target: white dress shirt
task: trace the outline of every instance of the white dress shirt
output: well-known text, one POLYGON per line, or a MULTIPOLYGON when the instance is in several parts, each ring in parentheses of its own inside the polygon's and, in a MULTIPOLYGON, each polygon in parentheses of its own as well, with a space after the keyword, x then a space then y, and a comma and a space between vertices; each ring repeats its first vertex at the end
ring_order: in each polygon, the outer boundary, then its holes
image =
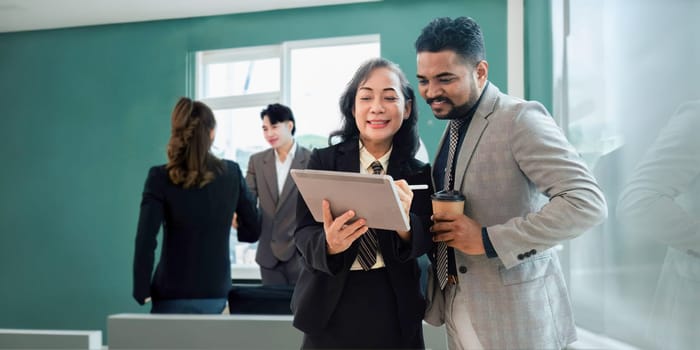
POLYGON ((297 146, 296 142, 294 140, 285 160, 281 161, 277 150, 274 151, 276 162, 275 161, 278 195, 281 195, 286 180, 287 180, 290 168, 296 152, 297 146))

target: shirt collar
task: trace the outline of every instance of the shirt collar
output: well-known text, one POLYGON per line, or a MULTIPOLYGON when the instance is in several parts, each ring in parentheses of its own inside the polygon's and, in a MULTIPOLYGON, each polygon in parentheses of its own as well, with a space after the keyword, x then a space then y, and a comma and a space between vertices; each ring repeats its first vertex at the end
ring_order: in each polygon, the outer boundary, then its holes
POLYGON ((386 174, 388 166, 389 159, 393 149, 393 146, 383 155, 378 159, 375 159, 373 155, 369 153, 360 140, 359 143, 359 149, 360 165, 361 169, 371 174, 372 172, 370 165, 376 160, 380 162, 383 168, 383 173, 386 174))
MULTIPOLYGON (((286 159, 288 160, 290 159, 294 159, 297 148, 297 145, 295 140, 293 140, 293 143, 291 148, 290 149, 286 159)), ((275 157, 277 161, 280 161, 279 155, 277 150, 275 149, 274 151, 275 157)))

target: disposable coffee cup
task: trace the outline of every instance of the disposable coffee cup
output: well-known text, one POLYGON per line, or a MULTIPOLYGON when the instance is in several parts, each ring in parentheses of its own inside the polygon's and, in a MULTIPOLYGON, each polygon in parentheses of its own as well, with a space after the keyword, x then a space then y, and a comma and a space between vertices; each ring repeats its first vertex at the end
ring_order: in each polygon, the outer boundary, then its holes
POLYGON ((442 213, 463 214, 464 210, 465 196, 458 191, 453 190, 451 191, 440 191, 435 193, 431 195, 433 213, 442 213))

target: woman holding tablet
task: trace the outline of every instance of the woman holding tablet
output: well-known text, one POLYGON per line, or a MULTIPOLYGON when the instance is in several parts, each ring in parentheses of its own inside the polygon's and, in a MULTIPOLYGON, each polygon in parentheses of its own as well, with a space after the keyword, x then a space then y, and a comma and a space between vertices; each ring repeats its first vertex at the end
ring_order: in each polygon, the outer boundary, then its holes
POLYGON ((375 229, 366 226, 363 218, 351 221, 355 214, 352 209, 334 218, 329 210, 333 203, 323 202, 323 223, 316 222, 303 200, 299 198, 297 215, 299 222, 295 235, 296 245, 302 256, 302 270, 293 295, 294 326, 304 332, 303 349, 325 348, 417 349, 424 348, 422 325, 425 302, 420 289, 420 271, 416 258, 432 248, 432 236, 429 232, 432 189, 413 192, 408 185, 431 184, 430 167, 414 158, 419 146, 415 95, 405 76, 395 63, 376 57, 359 67, 340 99, 343 127, 333 135, 340 137, 340 143, 313 151, 308 165, 308 169, 343 171, 392 175, 403 207, 410 219, 410 230, 403 232, 375 229))

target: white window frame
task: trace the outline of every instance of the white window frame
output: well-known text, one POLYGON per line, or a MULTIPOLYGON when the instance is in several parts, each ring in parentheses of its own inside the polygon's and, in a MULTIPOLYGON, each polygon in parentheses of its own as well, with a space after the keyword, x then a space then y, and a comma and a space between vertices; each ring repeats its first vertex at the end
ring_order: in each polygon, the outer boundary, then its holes
POLYGON ((372 34, 370 35, 351 36, 291 41, 284 42, 280 45, 282 53, 281 58, 281 86, 282 94, 281 96, 282 104, 289 105, 291 101, 290 95, 291 87, 291 54, 292 50, 298 49, 329 46, 350 45, 372 43, 380 43, 380 34, 372 34))
MULTIPOLYGON (((281 103, 290 106, 291 98, 291 55, 293 50, 318 47, 376 43, 381 45, 380 34, 365 35, 299 40, 282 42, 278 45, 270 45, 199 51, 194 54, 195 59, 194 66, 194 98, 206 104, 214 110, 264 106, 271 103, 281 103), (204 67, 208 64, 263 59, 268 58, 280 58, 280 90, 275 92, 256 93, 243 95, 215 97, 204 97, 204 67)), ((258 264, 232 264, 231 269, 232 279, 239 280, 261 280, 258 264)))
MULTIPOLYGON (((279 58, 283 62, 281 49, 281 45, 270 45, 266 46, 262 46, 204 51, 196 52, 195 94, 195 99, 200 100, 214 110, 220 109, 241 108, 265 105, 276 102, 281 103, 281 91, 275 92, 248 94, 248 95, 229 96, 208 98, 202 97, 204 89, 203 66, 216 63, 221 63, 244 60, 252 60, 270 58, 279 58)), ((282 84, 283 80, 283 69, 281 66, 280 73, 280 89, 284 91, 286 87, 282 84)))

